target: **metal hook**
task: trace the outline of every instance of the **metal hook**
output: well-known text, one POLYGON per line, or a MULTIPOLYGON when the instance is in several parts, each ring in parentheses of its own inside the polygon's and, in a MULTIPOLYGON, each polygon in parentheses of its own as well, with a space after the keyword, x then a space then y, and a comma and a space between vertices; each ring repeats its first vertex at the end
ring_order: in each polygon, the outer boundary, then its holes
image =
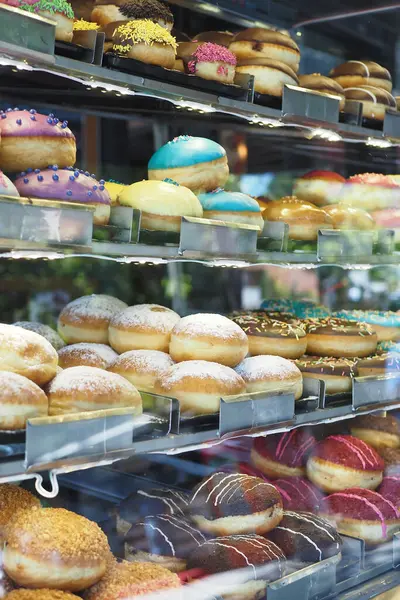
POLYGON ((54 498, 58 495, 59 491, 59 484, 57 479, 57 475, 55 471, 49 471, 49 475, 51 486, 52 486, 50 492, 42 486, 43 481, 43 477, 39 474, 35 475, 36 480, 35 485, 36 491, 42 496, 46 498, 54 498))

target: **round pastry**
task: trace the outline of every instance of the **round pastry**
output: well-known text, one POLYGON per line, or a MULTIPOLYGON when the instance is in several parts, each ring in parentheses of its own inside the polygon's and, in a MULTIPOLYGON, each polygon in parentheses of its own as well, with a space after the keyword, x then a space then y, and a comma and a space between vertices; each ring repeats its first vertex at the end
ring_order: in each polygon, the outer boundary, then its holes
POLYGON ((360 439, 377 449, 382 447, 393 448, 400 448, 400 431, 398 421, 394 416, 388 415, 384 417, 372 414, 368 415, 363 415, 358 417, 351 422, 350 430, 352 435, 360 439))
POLYGON ((40 335, 49 341, 52 346, 58 351, 65 346, 65 342, 61 338, 54 329, 48 326, 37 322, 25 321, 20 321, 13 324, 13 325, 27 330, 32 331, 40 335))
POLYGON ((108 193, 104 186, 104 180, 98 181, 87 172, 70 167, 60 170, 56 164, 43 170, 37 169, 30 169, 21 173, 14 182, 21 196, 57 200, 74 203, 87 204, 95 207, 94 218, 94 223, 98 225, 105 225, 109 222, 111 201, 108 193))
POLYGON ((385 470, 384 472, 385 476, 396 475, 400 475, 400 449, 391 448, 385 447, 379 447, 378 452, 384 462, 385 466, 385 470))
POLYGON ((338 200, 338 196, 346 179, 340 175, 332 171, 314 170, 304 174, 299 178, 295 179, 293 186, 293 193, 298 199, 310 202, 319 207, 323 207, 327 204, 335 204, 338 200))
POLYGON ((181 219, 183 216, 192 217, 203 217, 203 211, 200 203, 198 199, 192 191, 186 187, 167 180, 163 181, 151 181, 147 180, 131 184, 133 185, 124 188, 118 197, 118 204, 125 206, 129 206, 141 210, 141 229, 180 232, 181 224, 181 219))
POLYGON ((325 390, 327 395, 348 392, 352 391, 352 381, 355 371, 355 360, 343 358, 334 358, 314 356, 305 356, 295 361, 295 364, 306 377, 325 381, 325 390))
POLYGON ((56 350, 53 347, 45 338, 38 334, 12 325, 0 324, 0 371, 5 371, 15 373, 26 377, 38 385, 44 385, 55 376, 58 363, 58 358, 56 350))
POLYGON ((71 42, 73 37, 74 12, 70 3, 65 0, 40 0, 34 3, 28 2, 24 3, 24 0, 22 0, 18 7, 24 10, 41 16, 56 22, 55 40, 66 42, 71 42))
MULTIPOLYGON (((314 74, 299 75, 299 85, 304 88, 326 94, 338 96, 340 97, 339 108, 340 112, 344 110, 345 100, 344 89, 337 81, 329 77, 324 76, 319 73, 312 73, 314 74)), ((310 197, 309 201, 313 201, 310 197)))
POLYGON ((375 221, 369 213, 363 209, 338 204, 336 205, 322 207, 323 210, 331 217, 333 228, 340 230, 359 230, 366 231, 375 229, 375 221))
POLYGON ((172 330, 180 320, 180 316, 171 309, 155 304, 142 304, 129 307, 115 314, 110 321, 109 330, 109 337, 110 345, 120 354, 133 350, 144 349, 168 352, 171 334, 172 330))
POLYGON ((9 109, 0 112, 0 131, 1 135, 0 154, 0 167, 6 171, 15 172, 26 170, 33 165, 37 168, 46 168, 55 162, 61 167, 67 167, 75 164, 76 158, 76 144, 75 137, 69 128, 67 121, 60 122, 53 114, 47 115, 40 114, 34 109, 28 110, 9 109))
POLYGON ((221 594, 222 598, 243 599, 265 598, 267 582, 282 578, 285 572, 285 556, 278 546, 271 541, 259 535, 231 535, 208 540, 192 553, 188 559, 188 568, 193 569, 200 568, 208 574, 215 574, 233 571, 237 569, 247 569, 249 573, 246 583, 230 583, 229 578, 224 580, 225 584, 221 594))
POLYGON ((49 402, 49 415, 58 415, 125 407, 135 409, 135 414, 140 414, 142 410, 142 400, 139 392, 133 385, 121 376, 94 367, 82 366, 65 369, 54 378, 49 385, 47 390, 49 402))
POLYGON ((282 32, 271 29, 253 27, 239 32, 234 38, 229 48, 237 57, 239 61, 243 59, 251 59, 266 58, 281 62, 292 68, 295 73, 298 71, 300 59, 300 52, 299 48, 295 42, 289 35, 282 32))
POLYGON ((59 365, 63 370, 71 367, 82 366, 96 367, 100 369, 106 369, 117 359, 118 355, 110 346, 104 344, 83 343, 73 344, 62 348, 58 353, 59 361, 59 365))
POLYGON ((14 185, 8 177, 1 171, 0 172, 0 195, 3 196, 19 197, 19 195, 18 191, 14 185))
POLYGON ((334 313, 334 316, 346 320, 369 324, 378 336, 378 342, 392 341, 396 341, 400 340, 400 315, 394 312, 389 311, 385 312, 377 311, 351 310, 344 310, 334 313))
POLYGON ((94 7, 91 14, 91 20, 99 24, 103 27, 110 23, 126 20, 138 20, 147 19, 161 26, 167 30, 171 31, 174 21, 172 13, 168 5, 157 0, 96 0, 94 7))
POLYGON ((151 563, 130 563, 125 561, 120 563, 115 562, 100 582, 85 592, 83 596, 85 600, 109 600, 113 599, 128 600, 143 595, 149 595, 169 589, 179 588, 181 584, 178 576, 162 566, 151 563))
POLYGON ((325 319, 309 319, 306 324, 307 338, 307 355, 326 356, 342 358, 364 357, 374 353, 377 345, 377 338, 376 334, 369 325, 357 322, 350 322, 343 319, 329 317, 325 319))
POLYGON ((192 519, 201 530, 209 534, 216 535, 246 534, 251 533, 265 534, 273 529, 281 520, 283 516, 282 498, 274 486, 256 477, 240 474, 215 473, 202 481, 195 489, 189 506, 192 519))
POLYGON ((296 510, 316 513, 319 506, 323 495, 320 490, 305 478, 296 476, 294 477, 290 476, 290 477, 281 478, 274 480, 274 485, 278 490, 282 497, 284 510, 296 510))
POLYGON ((180 572, 186 570, 187 556, 207 540, 202 533, 192 525, 190 521, 180 516, 161 514, 154 516, 146 516, 143 521, 134 523, 125 537, 125 559, 131 562, 152 562, 163 566, 173 572, 180 572))
POLYGON ((315 485, 324 491, 329 493, 343 490, 353 485, 364 488, 374 490, 380 485, 383 475, 384 464, 382 459, 374 449, 360 439, 347 435, 334 435, 328 437, 314 447, 313 452, 307 463, 307 476, 315 485))
POLYGON ((240 326, 247 336, 249 344, 249 354, 253 356, 266 355, 273 355, 285 358, 292 359, 298 358, 304 354, 306 349, 307 343, 305 331, 299 326, 266 317, 259 314, 245 315, 231 317, 233 321, 240 326))
POLYGON ((372 86, 391 92, 393 87, 392 80, 390 73, 387 69, 375 62, 369 61, 362 61, 350 60, 336 67, 330 71, 329 76, 332 78, 344 88, 366 86, 372 86))
POLYGON ((58 590, 46 589, 38 589, 34 590, 24 589, 19 589, 11 592, 6 596, 7 600, 79 600, 79 597, 71 593, 58 590))
POLYGON ((226 84, 233 84, 235 76, 236 56, 225 47, 209 42, 204 43, 200 43, 194 51, 188 57, 183 59, 186 72, 204 79, 217 81, 226 84))
POLYGON ((111 206, 114 206, 119 204, 118 199, 119 194, 128 186, 124 184, 122 184, 113 180, 108 180, 110 181, 105 181, 104 185, 110 197, 111 206))
POLYGON ((105 535, 95 523, 68 510, 49 508, 31 511, 20 511, 7 528, 7 542, 3 552, 4 570, 20 586, 35 588, 52 588, 70 591, 80 591, 94 584, 102 578, 112 555, 105 535))
MULTIPOLYGON (((290 66, 280 61, 269 58, 239 58, 237 62, 236 73, 243 73, 254 76, 254 90, 259 93, 266 94, 277 97, 282 97, 285 84, 298 86, 298 79, 296 73, 290 66)), ((232 49, 232 43, 229 49, 232 49)))
POLYGON ((391 539, 394 533, 400 527, 400 514, 394 505, 378 493, 365 489, 354 487, 331 495, 323 499, 320 509, 320 514, 336 524, 338 531, 343 534, 363 539, 369 545, 374 545, 382 543, 391 539))
POLYGON ((172 358, 175 362, 202 360, 214 362, 230 367, 234 367, 240 363, 247 354, 249 348, 247 336, 238 325, 226 317, 216 314, 201 313, 187 316, 181 319, 172 330, 169 351, 172 358))
POLYGON ((157 394, 179 399, 181 412, 199 415, 219 413, 221 399, 246 393, 246 387, 242 378, 230 368, 213 362, 197 360, 182 362, 173 366, 155 382, 154 390, 157 394))
POLYGON ((146 517, 154 515, 168 515, 180 518, 187 514, 190 499, 190 495, 183 492, 172 489, 164 488, 157 489, 151 488, 137 490, 125 498, 118 506, 117 519, 117 523, 118 531, 123 531, 123 536, 127 533, 133 524, 146 517))
POLYGON ((169 69, 174 67, 177 44, 175 39, 168 30, 158 24, 146 19, 139 20, 130 20, 118 25, 113 34, 113 52, 127 58, 132 58, 148 64, 155 65, 169 69))
POLYGON ((332 229, 332 220, 329 215, 309 202, 299 199, 294 196, 284 197, 279 200, 271 201, 267 206, 263 214, 265 220, 270 221, 283 221, 289 225, 288 239, 313 241, 317 239, 319 230, 324 229, 332 229))
POLYGON ((380 487, 379 488, 379 492, 384 498, 388 500, 399 510, 400 504, 400 476, 385 476, 380 487))
POLYGON ((371 215, 374 220, 377 229, 390 229, 394 231, 394 242, 396 245, 400 243, 400 209, 392 208, 389 208, 381 210, 373 211, 371 215))
POLYGON ((308 563, 314 563, 326 559, 339 553, 341 549, 342 541, 335 527, 325 520, 308 512, 301 512, 285 511, 283 519, 275 529, 268 534, 268 538, 272 540, 283 552, 286 557, 308 563))
POLYGON ((116 314, 124 310, 128 305, 120 300, 111 296, 99 294, 91 294, 93 295, 83 296, 67 304, 61 312, 58 321, 58 332, 68 344, 73 344, 81 342, 101 343, 108 344, 108 329, 111 318, 116 314))
POLYGON ((274 479, 282 477, 297 477, 305 475, 305 466, 309 455, 316 443, 315 437, 305 429, 301 428, 280 434, 270 435, 264 437, 259 437, 254 440, 251 452, 251 463, 264 474, 274 479))
POLYGON ((185 186, 195 192, 207 192, 224 186, 229 176, 229 170, 226 152, 224 148, 214 141, 204 138, 185 136, 178 137, 159 148, 151 158, 148 165, 148 175, 150 180, 162 180, 166 178, 185 186))
POLYGON ((377 348, 378 353, 385 353, 387 352, 391 354, 399 354, 400 352, 400 343, 390 342, 379 342, 377 348))
POLYGON ((40 509, 41 505, 39 499, 19 485, 5 483, 0 485, 0 540, 3 542, 7 534, 8 527, 15 517, 22 511, 26 511, 34 509, 40 509))
POLYGON ((369 211, 373 211, 380 210, 392 207, 397 207, 400 203, 400 185, 389 176, 385 175, 370 173, 365 173, 350 177, 342 189, 339 200, 341 203, 355 207, 359 207, 369 211))
POLYGON ((195 42, 209 42, 220 45, 220 46, 224 46, 228 48, 234 37, 234 34, 228 31, 208 31, 206 32, 202 32, 195 35, 192 39, 195 42))
POLYGON ((34 417, 47 416, 48 412, 48 403, 47 396, 40 387, 25 377, 12 372, 0 371, 0 388, 2 391, 0 398, 0 430, 20 430, 25 428, 27 419, 34 417))
POLYGON ((279 356, 262 355, 244 359, 235 369, 238 374, 242 377, 246 385, 246 389, 247 393, 260 392, 294 394, 296 400, 301 398, 303 390, 303 382, 301 372, 292 361, 286 359, 279 356))
POLYGON ((248 195, 237 192, 228 192, 222 189, 217 189, 212 192, 200 194, 199 197, 203 210, 203 218, 239 223, 257 226, 261 232, 264 225, 261 209, 257 201, 248 195))
POLYGON ((384 120, 387 109, 397 110, 397 107, 395 99, 389 92, 379 88, 365 85, 365 86, 345 88, 345 95, 347 100, 354 100, 362 104, 362 114, 363 118, 368 118, 373 120, 382 121, 384 120))
POLYGON ((108 367, 109 371, 116 373, 130 381, 139 391, 153 393, 156 380, 163 377, 174 363, 169 354, 156 350, 133 350, 124 353, 114 360, 112 364, 108 367))
POLYGON ((355 366, 357 373, 357 375, 361 377, 368 376, 384 375, 389 373, 398 374, 400 369, 400 358, 397 353, 391 352, 377 354, 363 359, 358 359, 355 366))

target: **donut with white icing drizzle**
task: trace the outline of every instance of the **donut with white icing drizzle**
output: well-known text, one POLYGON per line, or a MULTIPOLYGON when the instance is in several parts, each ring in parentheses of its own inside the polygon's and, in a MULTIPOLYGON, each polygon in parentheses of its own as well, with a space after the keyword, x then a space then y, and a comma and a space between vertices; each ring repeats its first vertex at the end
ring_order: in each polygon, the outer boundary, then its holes
POLYGON ((391 92, 393 87, 391 75, 388 70, 377 63, 372 61, 365 61, 351 60, 337 66, 330 71, 329 76, 342 86, 343 88, 356 87, 367 85, 391 92))

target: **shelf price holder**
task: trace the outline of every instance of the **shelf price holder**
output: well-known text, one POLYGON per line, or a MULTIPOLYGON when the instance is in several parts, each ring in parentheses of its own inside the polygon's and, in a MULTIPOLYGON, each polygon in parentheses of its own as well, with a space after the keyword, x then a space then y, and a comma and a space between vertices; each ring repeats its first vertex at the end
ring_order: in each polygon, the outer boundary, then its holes
POLYGON ((95 226, 93 237, 98 241, 108 241, 122 243, 138 243, 141 223, 141 211, 127 206, 116 206, 111 207, 109 224, 105 226, 95 226))
POLYGON ((295 116, 304 117, 326 123, 335 124, 339 122, 339 110, 340 98, 339 96, 322 93, 291 85, 285 85, 283 90, 282 111, 282 116, 295 116))
POLYGON ((372 256, 374 240, 374 233, 370 231, 351 231, 327 230, 318 231, 317 252, 317 260, 350 258, 355 259, 359 257, 363 257, 372 256))
POLYGON ((283 426, 293 421, 295 410, 295 400, 293 394, 277 393, 271 395, 264 392, 258 392, 256 393, 239 395, 233 399, 225 399, 221 398, 219 418, 219 436, 221 437, 236 432, 245 431, 254 432, 261 431, 267 427, 280 424, 283 426))
POLYGON ((0 52, 9 53, 14 56, 40 60, 41 62, 54 63, 55 37, 55 22, 42 16, 30 13, 4 4, 0 4, 0 52))
POLYGON ((387 137, 394 138, 400 138, 400 112, 393 110, 386 110, 383 126, 383 135, 387 137))
POLYGON ((370 408, 374 406, 386 405, 390 403, 400 403, 400 376, 392 375, 388 375, 364 377, 355 377, 352 381, 352 402, 353 410, 357 411, 363 408, 370 408))
POLYGON ((265 220, 263 230, 258 240, 258 248, 261 250, 265 250, 281 252, 286 252, 288 249, 289 224, 279 221, 269 221, 265 220))

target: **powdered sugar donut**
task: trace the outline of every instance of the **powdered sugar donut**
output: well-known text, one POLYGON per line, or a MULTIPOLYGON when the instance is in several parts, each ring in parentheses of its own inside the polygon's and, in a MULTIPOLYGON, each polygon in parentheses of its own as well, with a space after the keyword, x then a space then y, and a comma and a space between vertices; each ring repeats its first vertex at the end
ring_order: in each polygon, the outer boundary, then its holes
POLYGON ((18 191, 14 185, 8 177, 1 171, 0 172, 0 195, 10 196, 14 197, 19 195, 18 191))
POLYGON ((246 383, 246 388, 248 393, 259 392, 277 392, 293 393, 296 400, 301 397, 303 389, 303 381, 301 372, 295 364, 287 359, 276 356, 265 355, 247 358, 234 369, 242 377, 246 383))
POLYGON ((142 304, 129 307, 115 315, 110 321, 109 332, 109 340, 112 347, 120 354, 131 350, 142 349, 156 350, 166 352, 168 351, 171 333, 176 324, 180 321, 180 317, 177 313, 170 309, 156 304, 142 304))
POLYGON ((248 352, 249 347, 246 335, 238 325, 226 317, 216 314, 195 314, 183 318, 173 329, 169 349, 172 359, 177 362, 195 360, 204 360, 219 363, 226 366, 234 367, 240 363, 248 352))
POLYGON ((140 414, 142 410, 142 399, 137 389, 123 377, 94 367, 84 367, 72 367, 64 370, 55 377, 48 386, 49 415, 57 415, 75 413, 105 409, 127 407, 135 409, 135 414, 140 414))
POLYGON ((370 490, 357 488, 348 488, 342 492, 335 493, 323 499, 320 509, 320 515, 335 523, 340 533, 347 535, 364 539, 367 544, 374 545, 387 541, 392 537, 394 532, 398 530, 400 525, 400 514, 394 505, 388 500, 378 493, 370 490))
POLYGON ((153 393, 156 380, 162 377, 174 363, 169 355, 163 352, 156 350, 133 350, 124 353, 114 360, 107 370, 118 374, 124 377, 134 385, 140 391, 153 393))
POLYGON ((118 356, 116 352, 106 344, 79 343, 67 346, 63 348, 58 352, 59 360, 59 365, 62 369, 66 369, 70 367, 81 366, 87 366, 96 367, 102 369, 107 369, 110 364, 113 363, 118 356))
POLYGON ((374 449, 363 441, 355 437, 347 435, 334 435, 328 437, 317 445, 307 463, 307 475, 312 482, 325 492, 334 492, 346 489, 352 485, 362 488, 375 490, 380 484, 383 476, 384 462, 374 449))
POLYGON ((94 295, 83 296, 67 304, 61 312, 58 321, 58 332, 68 344, 83 342, 101 343, 108 344, 108 329, 111 318, 117 313, 123 311, 128 305, 120 300, 111 296, 99 294, 100 295, 92 294, 94 295))
POLYGON ((1 391, 0 402, 0 430, 17 430, 25 428, 27 419, 34 417, 47 416, 48 412, 48 401, 46 395, 40 387, 25 377, 11 372, 0 371, 0 387, 1 391))
POLYGON ((253 465, 263 473, 269 477, 274 478, 289 476, 301 476, 305 474, 305 466, 309 455, 316 443, 315 437, 302 427, 285 433, 256 438, 254 441, 251 453, 251 460, 253 465))
POLYGON ((282 520, 283 514, 282 499, 275 487, 259 478, 241 474, 215 473, 202 481, 195 489, 189 507, 193 520, 200 529, 210 534, 223 535, 254 533, 264 534, 270 531, 282 520))
POLYGON ((179 399, 181 411, 199 415, 206 414, 211 414, 219 412, 221 398, 227 398, 245 393, 246 387, 242 378, 230 368, 214 362, 200 361, 187 361, 174 365, 155 382, 154 391, 158 394, 179 399))
POLYGON ((57 351, 64 347, 65 343, 55 330, 49 326, 45 325, 41 323, 30 321, 20 321, 13 324, 13 325, 36 333, 47 339, 50 343, 57 351))

